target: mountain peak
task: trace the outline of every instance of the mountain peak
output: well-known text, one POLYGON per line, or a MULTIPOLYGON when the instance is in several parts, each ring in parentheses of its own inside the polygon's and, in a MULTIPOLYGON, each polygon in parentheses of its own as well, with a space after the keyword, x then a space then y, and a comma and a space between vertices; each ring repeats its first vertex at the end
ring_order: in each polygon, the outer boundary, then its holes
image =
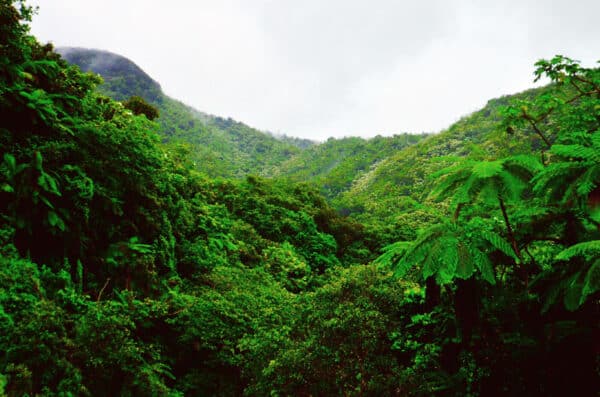
POLYGON ((136 64, 126 57, 107 51, 103 50, 75 47, 60 47, 55 50, 68 62, 78 65, 83 71, 96 73, 102 76, 105 82, 101 88, 104 93, 117 100, 124 100, 134 95, 141 96, 147 101, 155 104, 161 102, 163 96, 160 84, 154 80, 136 64))

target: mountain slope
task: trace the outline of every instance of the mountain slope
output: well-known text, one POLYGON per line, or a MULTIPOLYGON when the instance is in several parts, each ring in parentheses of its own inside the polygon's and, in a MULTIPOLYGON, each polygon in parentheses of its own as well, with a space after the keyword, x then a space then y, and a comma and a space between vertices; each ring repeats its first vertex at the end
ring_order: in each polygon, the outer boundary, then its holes
POLYGON ((354 181, 360 178, 378 163, 393 155, 406 147, 418 142, 427 135, 402 134, 389 137, 378 136, 370 139, 365 139, 358 137, 350 137, 339 139, 332 138, 321 144, 310 147, 282 164, 277 171, 278 176, 287 178, 295 182, 304 181, 311 181, 320 187, 323 194, 330 199, 334 199, 346 191, 352 186, 354 181))
POLYGON ((440 133, 431 135, 415 144, 394 153, 378 163, 368 172, 355 179, 349 189, 334 200, 333 205, 340 210, 363 222, 390 229, 396 233, 407 233, 406 239, 414 234, 414 225, 431 218, 430 214, 420 212, 420 203, 427 202, 434 205, 429 199, 429 194, 435 182, 430 175, 454 163, 459 158, 470 156, 479 160, 489 159, 523 153, 531 153, 540 149, 541 141, 527 129, 516 130, 512 135, 508 134, 502 116, 503 109, 511 103, 536 97, 548 91, 552 87, 543 87, 490 100, 482 109, 464 117, 440 133))
POLYGON ((157 120, 161 127, 161 134, 165 142, 185 147, 191 154, 191 158, 198 168, 211 176, 238 177, 251 173, 270 176, 277 166, 301 151, 300 147, 308 145, 306 141, 281 140, 236 121, 210 115, 194 109, 164 94, 159 84, 134 63, 125 57, 105 51, 92 49, 64 47, 57 50, 66 61, 78 65, 82 70, 96 73, 102 76, 104 83, 99 87, 99 91, 115 100, 124 100, 135 95, 140 96, 159 109, 160 115, 157 120))
MULTIPOLYGON (((95 50, 79 49, 61 49, 64 58, 86 69, 102 74, 105 82, 100 88, 103 93, 117 99, 125 99, 132 95, 141 95, 160 109, 159 123, 165 141, 190 154, 191 159, 199 169, 212 176, 235 177, 252 174, 282 178, 297 182, 313 182, 339 211, 378 228, 382 227, 390 230, 390 239, 398 238, 398 233, 414 233, 413 221, 408 228, 406 218, 417 211, 418 204, 426 200, 432 183, 428 176, 452 162, 452 156, 477 156, 481 158, 529 151, 540 144, 534 136, 520 132, 509 138, 501 125, 501 108, 515 100, 531 98, 542 93, 546 88, 535 89, 518 94, 490 100, 484 108, 464 117, 446 130, 434 135, 416 135, 404 134, 391 137, 329 139, 322 144, 286 137, 279 139, 251 128, 242 123, 201 112, 163 94, 159 85, 131 61, 117 55, 95 50)), ((419 213, 419 218, 427 222, 428 215, 419 213)))

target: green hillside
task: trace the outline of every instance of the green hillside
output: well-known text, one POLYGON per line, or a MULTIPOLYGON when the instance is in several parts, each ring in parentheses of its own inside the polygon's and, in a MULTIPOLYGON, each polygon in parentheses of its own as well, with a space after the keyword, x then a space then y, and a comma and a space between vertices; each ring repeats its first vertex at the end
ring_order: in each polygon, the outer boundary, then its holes
POLYGON ((158 84, 139 67, 129 59, 109 52, 91 49, 65 47, 57 49, 64 59, 81 67, 82 71, 88 71, 101 75, 104 81, 98 88, 100 92, 118 101, 123 101, 133 96, 139 96, 158 108, 159 114, 160 133, 164 141, 189 152, 197 168, 211 176, 233 177, 241 177, 249 173, 261 175, 271 175, 276 167, 296 154, 310 142, 279 139, 231 119, 226 119, 201 112, 165 95, 158 84))
MULTIPOLYGON (((210 142, 245 142, 237 150, 248 155, 278 153, 270 136, 247 137, 242 123, 199 115, 175 102, 177 110, 196 120, 208 135, 186 136, 177 123, 170 138, 159 122, 98 92, 102 80, 72 64, 28 33, 33 10, 20 1, 0 0, 0 396, 498 396, 595 396, 600 388, 598 342, 600 338, 600 69, 587 68, 562 55, 535 63, 535 74, 553 81, 549 86, 494 101, 436 136, 333 140, 300 152, 316 164, 249 158, 231 165, 217 146, 209 149, 224 162, 211 172, 241 174, 246 166, 285 167, 285 177, 215 178, 202 171, 196 141, 223 134, 210 142), (342 216, 321 193, 324 188, 338 207, 354 216, 342 216)), ((302 141, 287 140, 297 152, 302 141)))
POLYGON ((380 162, 422 139, 424 135, 401 134, 390 137, 383 137, 379 136, 369 139, 354 137, 339 139, 332 138, 321 144, 312 146, 291 159, 281 164, 277 171, 276 176, 288 178, 293 181, 309 181, 320 187, 323 194, 329 199, 333 199, 350 189, 354 181, 362 177, 380 162))
POLYGON ((511 134, 507 134, 507 126, 504 114, 510 103, 520 103, 550 93, 551 88, 546 87, 531 90, 518 94, 490 100, 484 108, 462 118, 444 131, 424 137, 415 144, 390 154, 354 180, 350 188, 334 199, 332 203, 338 209, 364 222, 390 226, 397 231, 402 229, 401 224, 406 221, 406 214, 418 210, 419 204, 427 200, 435 181, 429 176, 463 157, 473 157, 481 160, 532 152, 540 149, 543 144, 530 130, 514 129, 511 134))

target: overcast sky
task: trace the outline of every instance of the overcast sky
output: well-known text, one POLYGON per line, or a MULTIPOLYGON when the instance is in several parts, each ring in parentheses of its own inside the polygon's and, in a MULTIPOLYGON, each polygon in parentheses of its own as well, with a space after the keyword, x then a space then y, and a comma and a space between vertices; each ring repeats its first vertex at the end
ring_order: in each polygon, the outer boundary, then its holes
POLYGON ((437 132, 461 117, 483 106, 488 99, 532 87, 533 62, 559 53, 580 60, 585 66, 593 66, 600 58, 600 0, 553 1, 549 0, 445 0, 409 1, 395 0, 178 0, 32 0, 28 3, 41 7, 32 24, 32 31, 42 42, 51 41, 57 46, 78 46, 108 50, 128 57, 159 82, 167 94, 205 112, 236 119, 259 129, 295 136, 324 140, 328 137, 389 135, 404 132, 437 132))

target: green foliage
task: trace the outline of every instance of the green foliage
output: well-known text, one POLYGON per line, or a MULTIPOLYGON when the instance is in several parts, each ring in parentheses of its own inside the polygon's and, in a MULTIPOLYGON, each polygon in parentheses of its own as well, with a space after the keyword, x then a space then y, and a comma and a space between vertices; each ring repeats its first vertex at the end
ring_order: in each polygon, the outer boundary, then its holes
POLYGON ((153 120, 159 117, 159 113, 158 109, 151 105, 146 102, 142 97, 138 96, 133 96, 126 101, 122 103, 125 108, 130 110, 136 115, 144 114, 148 120, 153 120))
POLYGON ((410 287, 400 284, 372 266, 356 266, 334 272, 327 284, 313 293, 298 296, 292 308, 294 321, 279 329, 263 329, 255 335, 248 335, 240 346, 256 359, 248 362, 247 369, 251 375, 251 381, 246 393, 252 395, 392 395, 399 389, 403 388, 400 366, 389 347, 388 335, 399 326, 398 309, 403 310, 403 292, 410 287))
POLYGON ((195 168, 213 177, 243 177, 250 173, 265 175, 272 175, 279 165, 300 152, 298 145, 256 130, 242 123, 200 112, 164 95, 159 85, 136 65, 126 58, 104 51, 76 48, 60 48, 60 53, 68 61, 79 66, 82 70, 96 73, 102 76, 104 83, 98 86, 99 92, 116 100, 124 101, 124 106, 137 114, 145 114, 150 121, 156 119, 160 126, 160 136, 164 142, 189 145, 191 149, 191 159, 195 168))
MULTIPOLYGON (((551 77, 553 85, 495 101, 438 135, 425 137, 403 135, 389 138, 331 140, 318 147, 291 140, 278 141, 235 121, 197 113, 162 95, 159 86, 126 59, 107 59, 103 91, 123 100, 136 93, 161 110, 158 123, 95 91, 100 79, 64 62, 49 45, 43 46, 27 33, 32 10, 20 2, 0 0, 0 365, 0 395, 37 395, 417 395, 590 395, 598 391, 596 344, 600 267, 598 203, 599 70, 585 68, 564 56, 538 62, 536 74, 551 77), (246 176, 245 180, 214 179, 206 175, 246 176), (324 191, 340 211, 354 216, 341 216, 320 193, 324 191), (266 179, 258 175, 287 174, 288 178, 266 179)), ((89 53, 78 61, 92 70, 97 56, 89 53)))
POLYGON ((488 255, 497 250, 514 260, 518 261, 511 248, 509 243, 498 234, 485 230, 479 219, 474 219, 464 227, 459 227, 452 223, 445 222, 425 229, 413 243, 399 242, 385 248, 385 253, 377 259, 376 263, 391 265, 394 269, 394 274, 398 277, 404 277, 414 266, 418 265, 423 279, 434 277, 439 285, 449 284, 456 279, 468 279, 478 270, 481 278, 491 284, 495 284, 495 277, 492 263, 488 255))
POLYGON ((310 181, 321 187, 321 191, 328 199, 334 199, 350 189, 352 185, 362 178, 376 164, 392 154, 423 139, 425 135, 402 134, 391 137, 384 137, 378 136, 367 140, 360 138, 351 138, 335 139, 331 138, 322 144, 312 146, 282 164, 275 174, 288 178, 293 181, 310 181))
POLYGON ((590 296, 592 296, 600 290, 600 240, 595 240, 576 244, 560 252, 555 258, 559 261, 568 261, 566 267, 571 268, 569 272, 563 272, 562 280, 555 286, 551 293, 551 299, 555 299, 556 295, 561 292, 564 296, 564 303, 566 308, 570 310, 575 310, 582 306, 590 296), (582 262, 573 259, 577 257, 582 257, 582 262))

